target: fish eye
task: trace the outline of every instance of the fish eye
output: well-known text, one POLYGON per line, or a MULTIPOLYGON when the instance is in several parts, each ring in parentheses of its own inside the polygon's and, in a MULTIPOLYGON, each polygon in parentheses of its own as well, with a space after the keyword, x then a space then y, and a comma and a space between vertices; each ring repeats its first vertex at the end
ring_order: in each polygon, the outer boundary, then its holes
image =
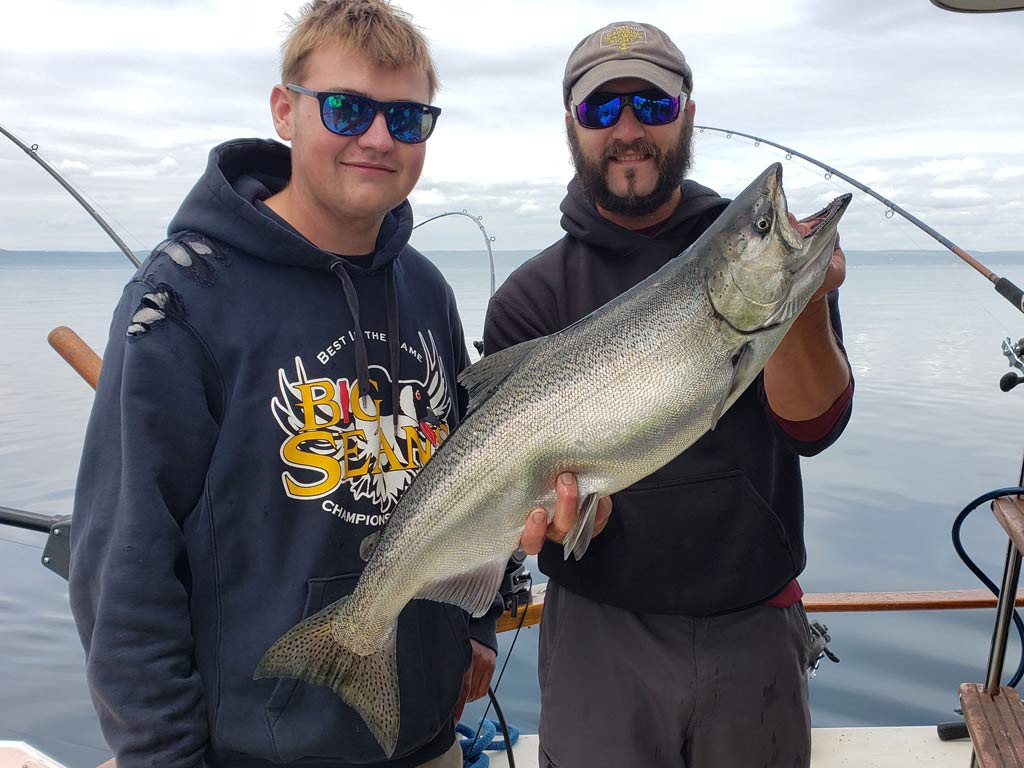
POLYGON ((771 217, 767 215, 763 214, 754 219, 753 225, 756 231, 762 234, 767 233, 771 226, 771 217))

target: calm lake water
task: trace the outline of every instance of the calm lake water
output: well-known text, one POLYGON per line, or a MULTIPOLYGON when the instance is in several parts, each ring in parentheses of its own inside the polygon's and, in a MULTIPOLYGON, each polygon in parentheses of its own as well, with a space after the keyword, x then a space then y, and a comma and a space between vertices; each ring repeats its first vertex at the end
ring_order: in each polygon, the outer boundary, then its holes
MULTIPOLYGON (((808 592, 974 588, 978 585, 953 552, 948 531, 957 512, 977 494, 1017 483, 1024 449, 1024 389, 1001 394, 997 381, 1008 368, 999 348, 1004 336, 1024 337, 1024 318, 997 296, 985 280, 948 254, 852 254, 842 304, 847 343, 857 380, 854 418, 842 439, 825 454, 805 462, 809 567, 800 581, 808 592)), ((46 332, 61 324, 75 328, 91 346, 102 352, 111 311, 131 270, 122 255, 0 255, 0 505, 57 515, 71 512, 74 483, 92 392, 45 344, 46 332)), ((924 725, 953 719, 958 683, 983 680, 992 611, 819 615, 829 625, 841 664, 825 666, 811 685, 814 725, 924 725)), ((94 766, 108 756, 84 683, 83 658, 68 607, 66 583, 40 565, 43 536, 0 526, 0 739, 25 739, 70 766, 94 766)), ((536 630, 523 631, 498 692, 508 719, 528 732, 537 730, 538 696, 535 674, 536 630)), ((456 290, 469 338, 479 339, 489 290, 485 253, 432 253, 456 290)), ((965 527, 965 545, 990 574, 998 576, 1006 547, 989 512, 983 507, 965 527)), ((989 266, 1019 283, 1024 282, 1024 256, 993 258, 989 266)), ((499 283, 528 253, 496 253, 499 283)), ((1019 646, 1011 642, 1009 667, 1015 667, 1019 646)), ((505 635, 499 664, 512 638, 505 635)))

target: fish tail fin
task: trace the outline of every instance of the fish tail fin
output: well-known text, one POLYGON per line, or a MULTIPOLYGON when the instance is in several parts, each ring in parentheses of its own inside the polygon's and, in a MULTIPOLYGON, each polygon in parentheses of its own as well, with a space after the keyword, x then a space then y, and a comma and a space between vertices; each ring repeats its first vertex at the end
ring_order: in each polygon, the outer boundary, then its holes
POLYGON ((370 655, 360 655, 347 648, 332 625, 333 618, 345 609, 350 598, 346 597, 299 623, 277 640, 266 652, 257 666, 254 678, 281 677, 296 678, 310 683, 329 687, 360 715, 389 759, 396 749, 400 722, 400 706, 396 643, 397 627, 391 628, 380 651, 370 655))

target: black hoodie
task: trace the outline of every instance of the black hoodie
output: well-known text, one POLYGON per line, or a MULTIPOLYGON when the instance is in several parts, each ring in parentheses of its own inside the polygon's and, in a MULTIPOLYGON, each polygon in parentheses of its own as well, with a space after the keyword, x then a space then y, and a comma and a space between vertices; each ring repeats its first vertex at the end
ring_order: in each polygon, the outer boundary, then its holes
MULTIPOLYGON (((613 497, 613 513, 605 530, 594 539, 582 560, 564 559, 561 546, 547 542, 538 559, 543 573, 570 590, 597 601, 640 612, 705 616, 739 610, 772 598, 804 568, 803 509, 799 455, 813 455, 835 441, 849 419, 849 406, 826 437, 812 443, 801 443, 784 433, 769 411, 760 375, 710 432, 669 464, 613 497)), ((490 300, 484 330, 485 353, 492 353, 530 339, 559 331, 643 280, 696 241, 730 202, 697 183, 686 180, 675 212, 653 237, 627 230, 602 217, 573 181, 561 206, 566 236, 515 271, 490 300)), ((840 334, 837 293, 828 296, 833 328, 840 334)))
MULTIPOLYGON (((437 269, 407 243, 413 225, 407 201, 386 215, 368 267, 321 251, 258 202, 283 188, 291 174, 288 148, 272 141, 240 140, 213 149, 208 168, 170 224, 169 235, 131 279, 116 310, 86 440, 75 500, 70 592, 73 611, 87 655, 88 680, 103 729, 121 768, 213 765, 413 766, 443 753, 454 741, 452 713, 470 657, 468 616, 455 606, 415 600, 402 612, 397 636, 403 724, 394 761, 389 762, 358 716, 331 690, 290 679, 253 679, 258 660, 274 641, 295 623, 350 592, 363 567, 359 544, 386 521, 405 487, 459 421, 455 381, 468 359, 453 293, 437 269), (372 389, 372 406, 357 396, 372 389)), ((494 615, 472 623, 472 636, 494 648, 494 615)))

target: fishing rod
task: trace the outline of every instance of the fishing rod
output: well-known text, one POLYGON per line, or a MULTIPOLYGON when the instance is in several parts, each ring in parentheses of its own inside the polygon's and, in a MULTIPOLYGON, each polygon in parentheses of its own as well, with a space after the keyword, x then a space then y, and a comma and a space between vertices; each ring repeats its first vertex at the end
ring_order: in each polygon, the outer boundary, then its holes
POLYGON ((740 136, 753 140, 755 148, 763 143, 777 148, 785 152, 787 161, 797 156, 825 171, 825 180, 831 179, 833 175, 838 177, 887 206, 886 217, 891 218, 893 213, 897 213, 933 238, 984 276, 994 285, 995 290, 1020 311, 1024 313, 1024 292, 1007 278, 999 276, 957 245, 901 207, 861 182, 831 166, 808 155, 786 146, 767 139, 738 131, 708 126, 694 125, 701 132, 709 131, 724 134, 728 138, 740 136))
POLYGON ((4 506, 0 506, 0 524, 6 525, 32 531, 48 534, 54 524, 62 518, 57 516, 47 515, 4 506))
POLYGON ((84 198, 48 163, 38 154, 38 144, 27 145, 0 125, 0 132, 9 139, 35 161, 61 185, 90 215, 109 236, 132 263, 137 268, 141 262, 124 242, 84 198))
POLYGON ((0 506, 0 525, 4 525, 45 534, 47 538, 41 558, 42 565, 66 580, 69 576, 70 562, 70 535, 71 515, 57 516, 47 515, 4 506, 0 506))
POLYGON ((489 259, 490 275, 490 296, 494 294, 496 289, 495 282, 495 268, 493 255, 491 244, 495 241, 495 237, 489 235, 486 230, 482 222, 484 216, 475 216, 469 213, 465 208, 460 211, 454 211, 442 213, 426 219, 412 227, 415 229, 437 219, 449 216, 457 215, 464 216, 472 220, 478 227, 483 235, 489 259))

